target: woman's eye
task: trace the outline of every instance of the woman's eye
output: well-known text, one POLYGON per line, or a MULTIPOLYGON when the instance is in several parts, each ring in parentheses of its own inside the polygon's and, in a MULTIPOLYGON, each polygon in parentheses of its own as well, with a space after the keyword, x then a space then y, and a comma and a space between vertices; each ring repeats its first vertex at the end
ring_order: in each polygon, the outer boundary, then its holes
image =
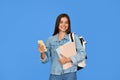
POLYGON ((63 21, 60 21, 60 23, 63 23, 63 21))
POLYGON ((65 24, 68 24, 68 22, 65 22, 65 24))

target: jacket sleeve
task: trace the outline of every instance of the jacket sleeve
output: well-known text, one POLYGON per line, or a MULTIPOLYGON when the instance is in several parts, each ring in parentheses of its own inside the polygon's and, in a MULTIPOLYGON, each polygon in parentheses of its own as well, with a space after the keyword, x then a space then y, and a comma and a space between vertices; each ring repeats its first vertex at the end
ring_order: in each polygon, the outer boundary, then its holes
POLYGON ((48 38, 46 42, 46 46, 47 50, 45 53, 45 58, 43 59, 40 57, 41 62, 43 63, 47 63, 49 61, 50 55, 50 38, 48 38))
POLYGON ((76 51, 77 52, 75 56, 71 56, 70 58, 72 61, 73 65, 76 65, 80 62, 85 59, 85 57, 86 53, 84 48, 82 46, 80 42, 79 38, 75 33, 74 37, 75 41, 76 51))

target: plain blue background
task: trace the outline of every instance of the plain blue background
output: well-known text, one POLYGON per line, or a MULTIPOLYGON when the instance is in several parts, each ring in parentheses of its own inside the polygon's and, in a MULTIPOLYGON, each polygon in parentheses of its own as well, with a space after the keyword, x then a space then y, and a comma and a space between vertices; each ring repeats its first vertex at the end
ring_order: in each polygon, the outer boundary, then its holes
POLYGON ((119 60, 120 52, 120 43, 119 45, 120 38, 119 33, 120 35, 120 1, 118 0, 0 0, 0 80, 48 80, 49 76, 50 68, 50 62, 48 63, 43 65, 40 61, 39 57, 39 53, 37 49, 38 44, 37 43, 38 39, 42 39, 45 41, 50 36, 51 36, 54 30, 55 21, 57 16, 62 13, 67 13, 70 17, 71 21, 72 31, 76 33, 78 35, 83 35, 87 41, 86 50, 88 57, 87 63, 87 67, 83 70, 82 70, 77 73, 78 77, 78 80, 119 80, 120 78, 119 73, 120 75, 120 58, 119 60))

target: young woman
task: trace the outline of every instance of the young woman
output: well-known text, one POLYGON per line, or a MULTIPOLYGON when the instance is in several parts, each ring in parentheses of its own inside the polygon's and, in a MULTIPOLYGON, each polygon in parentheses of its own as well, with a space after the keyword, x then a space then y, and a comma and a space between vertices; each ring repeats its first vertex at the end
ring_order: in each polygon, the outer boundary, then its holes
MULTIPOLYGON (((42 63, 45 63, 49 61, 50 58, 51 62, 51 70, 49 80, 77 80, 76 72, 77 70, 77 64, 85 58, 85 50, 83 49, 78 37, 76 34, 74 35, 75 39, 75 45, 77 50, 77 54, 74 56, 72 56, 68 58, 62 55, 61 54, 61 58, 59 58, 59 57, 56 50, 59 46, 63 45, 69 41, 69 33, 71 33, 71 29, 70 20, 69 16, 66 14, 61 14, 57 17, 56 21, 55 28, 54 32, 52 36, 48 38, 46 44, 47 52, 43 53, 45 52, 42 52, 42 48, 44 47, 39 45, 38 48, 39 52, 41 53, 40 56, 42 63), (69 62, 70 62, 74 65, 73 66, 69 68, 64 70, 62 66, 64 64, 69 62)), ((68 53, 62 53, 65 54, 70 54, 68 53)))

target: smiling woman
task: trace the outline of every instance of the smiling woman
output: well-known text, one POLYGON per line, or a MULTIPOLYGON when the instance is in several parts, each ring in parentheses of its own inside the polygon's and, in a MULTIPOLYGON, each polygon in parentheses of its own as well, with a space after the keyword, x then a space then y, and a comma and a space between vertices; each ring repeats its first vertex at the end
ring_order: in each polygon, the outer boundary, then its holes
MULTIPOLYGON (((68 42, 69 42, 69 33, 71 33, 71 30, 70 19, 68 15, 69 14, 62 13, 64 14, 60 14, 57 18, 56 20, 55 29, 53 35, 47 39, 46 45, 47 51, 45 52, 42 51, 43 46, 40 46, 39 44, 38 49, 41 54, 40 55, 40 56, 42 63, 45 63, 49 61, 49 59, 50 59, 52 63, 51 66, 51 70, 49 80, 77 80, 76 72, 77 70, 77 64, 85 58, 85 52, 83 48, 81 47, 82 45, 80 43, 79 38, 76 34, 74 37, 75 37, 75 43, 76 43, 75 45, 77 50, 77 54, 81 54, 79 55, 75 55, 70 57, 66 57, 63 55, 62 55, 59 57, 56 50, 59 46, 63 45, 68 42), (67 63, 72 63, 73 66, 69 68, 65 69, 64 70, 62 66, 67 63)), ((64 54, 70 54, 68 53, 61 53, 64 54)))

